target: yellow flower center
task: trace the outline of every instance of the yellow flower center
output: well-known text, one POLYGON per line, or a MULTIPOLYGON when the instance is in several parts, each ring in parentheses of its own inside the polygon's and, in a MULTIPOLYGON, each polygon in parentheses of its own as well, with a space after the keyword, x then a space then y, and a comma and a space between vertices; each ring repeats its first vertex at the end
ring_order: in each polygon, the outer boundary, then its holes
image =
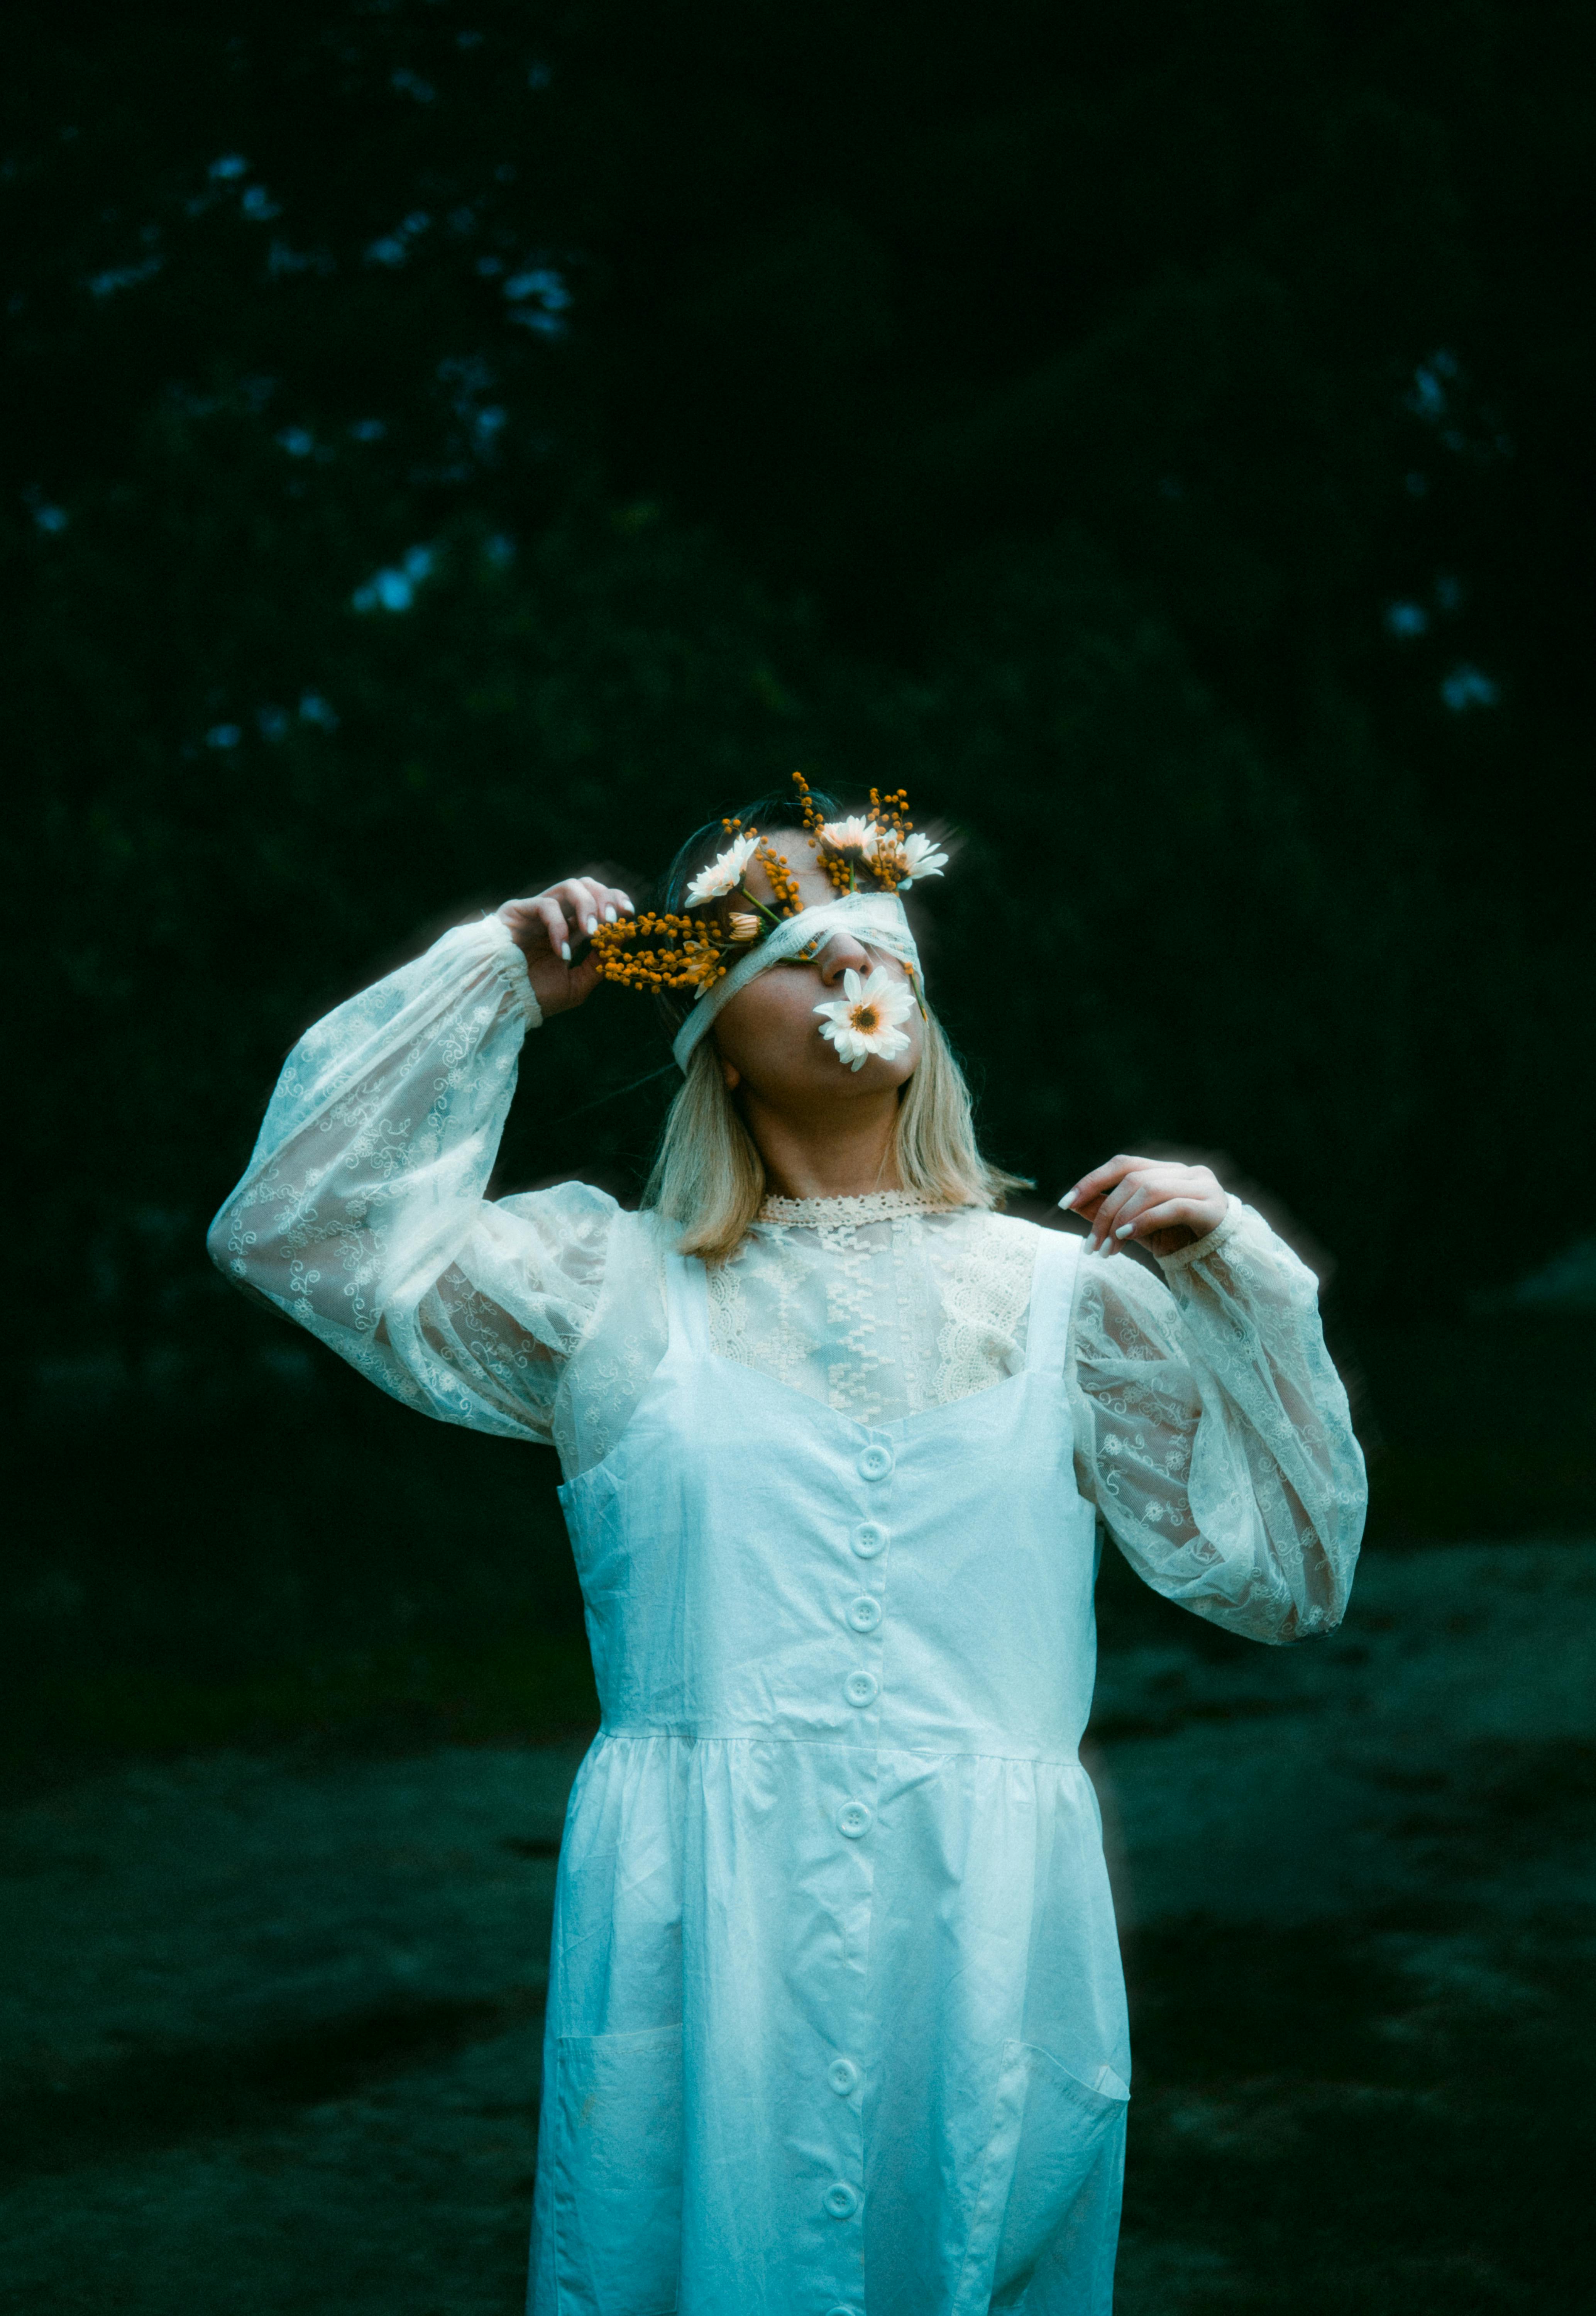
POLYGON ((854 1009, 851 1016, 851 1026, 860 1034, 869 1034, 875 1031, 878 1026, 877 1011, 874 1004, 860 1004, 854 1009))

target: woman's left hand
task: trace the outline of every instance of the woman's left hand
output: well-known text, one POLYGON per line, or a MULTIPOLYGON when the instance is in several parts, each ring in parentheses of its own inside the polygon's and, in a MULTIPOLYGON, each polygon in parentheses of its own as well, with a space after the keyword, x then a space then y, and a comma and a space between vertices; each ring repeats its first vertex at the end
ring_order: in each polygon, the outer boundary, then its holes
POLYGON ((1209 1169, 1121 1154, 1082 1177, 1059 1203, 1089 1223, 1087 1252, 1117 1252, 1134 1238, 1159 1255, 1169 1255, 1216 1229, 1228 1210, 1228 1196, 1209 1169))

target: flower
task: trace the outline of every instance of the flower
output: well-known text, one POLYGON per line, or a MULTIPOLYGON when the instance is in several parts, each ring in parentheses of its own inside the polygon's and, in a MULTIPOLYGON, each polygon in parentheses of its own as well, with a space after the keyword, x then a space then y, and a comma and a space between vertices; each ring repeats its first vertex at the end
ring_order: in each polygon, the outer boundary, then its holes
POLYGON ((691 908, 730 892, 738 885, 760 842, 758 834, 739 837, 709 866, 695 877, 685 894, 683 906, 691 908))
POLYGON ((839 821, 822 824, 818 832, 821 842, 837 852, 857 851, 868 858, 873 853, 878 841, 878 831, 871 822, 860 815, 839 821))
POLYGON ((949 856, 936 847, 935 841, 920 833, 913 833, 903 840, 901 851, 902 868, 897 890, 908 890, 914 879, 941 875, 949 856))
POLYGON ((750 943, 759 936, 760 929, 758 918, 748 913, 733 911, 729 918, 729 929, 732 940, 739 944, 750 943))
POLYGON ((761 844, 755 857, 764 870, 775 901, 777 914, 789 919, 801 913, 803 904, 800 888, 785 856, 767 842, 761 844))
POLYGON ((655 991, 670 988, 704 989, 724 974, 719 942, 702 922, 679 913, 658 914, 647 912, 600 925, 592 937, 591 957, 600 976, 621 986, 655 991))
POLYGON ((819 1034, 834 1046, 839 1060, 857 1073, 872 1055, 891 1058, 907 1048, 911 1039, 898 1025, 914 1011, 914 999, 906 983, 892 976, 885 967, 876 966, 866 980, 851 967, 844 972, 844 996, 816 1006, 816 1012, 825 1017, 819 1034))

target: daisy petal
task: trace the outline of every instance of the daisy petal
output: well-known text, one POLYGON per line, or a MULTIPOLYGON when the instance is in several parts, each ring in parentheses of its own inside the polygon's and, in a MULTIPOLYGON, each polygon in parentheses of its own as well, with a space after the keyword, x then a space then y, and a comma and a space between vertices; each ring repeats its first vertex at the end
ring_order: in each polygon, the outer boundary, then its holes
POLYGON ((691 908, 731 891, 737 886, 760 842, 758 834, 738 838, 712 862, 694 877, 686 891, 683 906, 691 908))

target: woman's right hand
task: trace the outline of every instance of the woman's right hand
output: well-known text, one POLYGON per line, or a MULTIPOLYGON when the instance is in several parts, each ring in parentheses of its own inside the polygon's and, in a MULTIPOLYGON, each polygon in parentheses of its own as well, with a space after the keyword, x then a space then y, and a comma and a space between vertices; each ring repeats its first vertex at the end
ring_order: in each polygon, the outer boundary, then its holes
POLYGON ((587 876, 563 880, 534 896, 506 902, 497 913, 526 959, 530 981, 540 1011, 546 1017, 580 1004, 590 995, 600 976, 592 958, 573 967, 571 952, 601 924, 634 913, 632 904, 625 893, 587 876))

